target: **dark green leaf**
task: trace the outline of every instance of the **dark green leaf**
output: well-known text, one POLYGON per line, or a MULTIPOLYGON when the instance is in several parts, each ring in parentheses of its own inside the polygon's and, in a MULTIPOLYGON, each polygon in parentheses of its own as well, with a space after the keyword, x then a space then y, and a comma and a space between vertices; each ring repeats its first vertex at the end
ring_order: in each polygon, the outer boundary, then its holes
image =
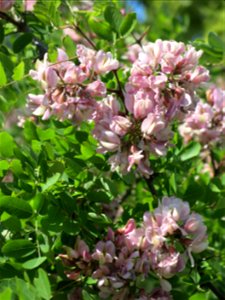
POLYGON ((25 257, 31 254, 35 251, 35 246, 31 241, 20 239, 16 240, 11 240, 7 241, 5 245, 2 248, 2 252, 5 256, 18 258, 25 257))
POLYGON ((17 198, 9 196, 5 196, 0 198, 0 209, 1 211, 5 211, 10 214, 18 217, 19 218, 29 218, 32 214, 33 212, 31 207, 29 203, 28 203, 24 200, 17 198))
POLYGON ((32 42, 33 37, 32 33, 25 33, 21 35, 15 40, 15 41, 13 45, 13 51, 16 53, 18 53, 23 50, 26 46, 32 42))
POLYGON ((4 38, 4 28, 2 24, 0 22, 0 44, 3 42, 4 38))

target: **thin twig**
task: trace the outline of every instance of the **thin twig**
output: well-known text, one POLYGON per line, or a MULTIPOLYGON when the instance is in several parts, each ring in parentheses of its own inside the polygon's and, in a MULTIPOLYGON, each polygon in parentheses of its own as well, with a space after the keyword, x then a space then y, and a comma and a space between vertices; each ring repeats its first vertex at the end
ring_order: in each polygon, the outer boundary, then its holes
POLYGON ((94 45, 94 41, 93 43, 90 38, 84 33, 78 25, 74 24, 74 28, 83 36, 92 47, 93 49, 97 50, 97 48, 95 44, 94 45))
POLYGON ((157 199, 157 194, 155 189, 153 183, 154 176, 150 176, 149 178, 145 178, 145 181, 154 199, 157 199))
POLYGON ((148 26, 146 30, 143 32, 139 38, 136 37, 134 33, 132 35, 135 40, 135 43, 139 44, 142 48, 142 41, 149 31, 150 30, 150 26, 148 26))

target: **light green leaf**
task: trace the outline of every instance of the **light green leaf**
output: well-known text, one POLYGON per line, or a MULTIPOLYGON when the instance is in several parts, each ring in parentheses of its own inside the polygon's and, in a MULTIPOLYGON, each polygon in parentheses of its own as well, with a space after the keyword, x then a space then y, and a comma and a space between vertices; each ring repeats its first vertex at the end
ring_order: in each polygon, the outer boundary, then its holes
POLYGON ((224 47, 223 41, 220 39, 218 35, 213 32, 210 32, 208 36, 208 42, 212 48, 213 48, 218 51, 223 51, 224 47))
POLYGON ((41 298, 48 300, 51 299, 51 289, 48 277, 46 272, 42 269, 38 269, 38 277, 34 279, 34 284, 41 298))
POLYGON ((56 184, 56 183, 59 179, 61 175, 60 173, 57 173, 52 176, 53 177, 48 178, 46 183, 42 186, 42 190, 43 192, 50 188, 55 184, 56 184))
POLYGON ((9 300, 13 299, 12 298, 12 292, 10 288, 9 287, 7 288, 0 293, 0 299, 9 300))
POLYGON ((36 257, 38 258, 34 258, 29 260, 22 264, 22 265, 24 269, 28 269, 29 270, 34 269, 40 266, 47 258, 48 257, 36 257))
POLYGON ((186 146, 181 152, 180 155, 181 161, 185 161, 190 159, 199 155, 201 148, 201 147, 200 143, 194 142, 192 142, 186 146))
POLYGON ((7 79, 4 68, 1 62, 0 63, 0 86, 4 86, 7 82, 7 79))
POLYGON ((108 217, 104 214, 103 213, 99 214, 97 214, 93 212, 89 212, 88 215, 88 219, 91 219, 89 220, 94 221, 98 223, 105 224, 110 224, 111 222, 108 217))
POLYGON ((13 79, 16 80, 21 80, 24 76, 24 68, 25 66, 23 61, 22 61, 14 68, 13 75, 13 79))
POLYGON ((73 40, 68 36, 66 36, 65 38, 64 36, 63 43, 63 44, 66 50, 66 52, 70 58, 74 57, 76 52, 76 46, 73 40))
POLYGON ((11 157, 13 154, 14 142, 12 136, 6 132, 1 132, 0 135, 0 156, 7 157, 11 157))
POLYGON ((4 160, 0 160, 0 176, 3 176, 3 172, 4 170, 8 170, 9 166, 9 165, 8 161, 4 160))

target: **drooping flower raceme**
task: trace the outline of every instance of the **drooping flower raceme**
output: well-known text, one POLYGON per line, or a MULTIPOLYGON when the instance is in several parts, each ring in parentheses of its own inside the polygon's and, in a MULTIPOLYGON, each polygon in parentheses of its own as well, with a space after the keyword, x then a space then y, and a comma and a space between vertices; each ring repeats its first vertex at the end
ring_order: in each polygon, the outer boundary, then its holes
POLYGON ((36 80, 40 81, 44 90, 44 94, 38 95, 29 95, 29 107, 33 110, 33 114, 42 116, 43 119, 48 119, 53 114, 60 120, 71 119, 77 123, 83 120, 92 119, 95 125, 93 133, 99 144, 99 151, 103 153, 113 153, 109 160, 112 170, 119 168, 124 173, 128 172, 135 166, 144 177, 149 177, 152 173, 149 162, 149 154, 165 155, 173 134, 170 124, 177 119, 182 120, 184 116, 184 111, 188 111, 190 107, 195 105, 197 97, 196 90, 200 85, 209 79, 208 71, 203 67, 198 65, 198 60, 203 51, 197 51, 190 45, 186 46, 180 42, 158 40, 154 43, 149 43, 142 47, 133 45, 127 56, 132 60, 133 64, 130 70, 130 76, 125 85, 125 90, 112 94, 112 90, 107 89, 100 76, 119 68, 119 62, 115 60, 110 52, 96 51, 81 45, 77 45, 77 57, 80 64, 76 65, 69 61, 67 55, 62 50, 58 50, 58 56, 57 63, 53 64, 49 63, 46 55, 43 62, 38 62, 36 71, 31 71, 30 75, 36 80))
POLYGON ((133 46, 129 49, 128 56, 133 63, 130 73, 129 79, 125 86, 125 91, 124 95, 125 101, 124 106, 121 107, 115 96, 110 95, 96 106, 96 111, 93 118, 95 122, 94 134, 100 145, 99 150, 104 153, 109 152, 114 152, 113 156, 109 160, 113 170, 119 167, 122 172, 130 171, 133 166, 136 166, 140 173, 147 178, 152 172, 149 163, 149 156, 152 152, 156 155, 165 155, 173 133, 170 127, 171 123, 174 119, 182 120, 184 117, 184 112, 194 105, 197 99, 196 90, 200 85, 209 79, 208 71, 203 67, 198 65, 198 60, 203 51, 196 51, 191 45, 185 46, 184 44, 173 41, 164 41, 158 40, 154 43, 148 43, 142 48, 133 46))
POLYGON ((183 270, 189 258, 192 266, 194 263, 192 253, 198 253, 206 249, 207 245, 206 227, 203 223, 201 216, 199 214, 190 212, 190 208, 188 203, 174 197, 164 197, 159 205, 152 213, 146 212, 143 217, 143 221, 138 227, 134 219, 130 219, 125 226, 114 231, 110 228, 106 237, 102 240, 97 242, 96 246, 92 252, 83 240, 78 239, 74 249, 67 248, 67 255, 60 255, 66 265, 73 267, 73 271, 67 271, 68 277, 75 280, 79 279, 81 275, 90 276, 97 280, 97 285, 100 291, 99 295, 103 299, 110 297, 113 299, 134 300, 172 299, 170 295, 171 285, 167 280, 183 270), (131 292, 130 287, 134 285, 136 280, 148 278, 152 272, 159 278, 159 283, 162 287, 154 289, 149 293, 140 290, 135 293, 131 292))
POLYGON ((58 53, 57 62, 53 64, 49 62, 47 54, 45 56, 43 62, 37 61, 36 70, 31 70, 30 74, 33 79, 39 81, 45 93, 38 95, 28 94, 28 107, 32 110, 34 115, 41 116, 45 120, 54 115, 60 120, 70 119, 78 123, 83 120, 87 120, 95 108, 97 99, 106 95, 106 89, 105 85, 101 80, 99 76, 101 74, 105 74, 112 70, 117 69, 119 65, 118 61, 113 58, 111 53, 106 53, 102 51, 95 51, 82 45, 77 45, 77 56, 80 63, 77 65, 70 61, 66 53, 62 50, 58 48, 58 53))
POLYGON ((210 143, 224 140, 225 134, 225 91, 214 86, 206 91, 206 102, 200 101, 198 102, 194 112, 189 112, 186 117, 183 124, 179 128, 180 133, 183 137, 186 143, 193 139, 195 139, 205 145, 210 143))

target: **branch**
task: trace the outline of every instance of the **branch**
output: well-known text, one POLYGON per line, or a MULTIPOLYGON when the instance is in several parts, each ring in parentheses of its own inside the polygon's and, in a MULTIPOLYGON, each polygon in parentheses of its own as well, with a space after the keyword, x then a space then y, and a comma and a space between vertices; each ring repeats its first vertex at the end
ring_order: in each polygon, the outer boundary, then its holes
POLYGON ((135 40, 135 43, 139 44, 142 48, 142 41, 147 34, 150 29, 150 26, 148 26, 146 30, 142 33, 140 37, 138 39, 134 34, 134 32, 132 35, 135 40))
POLYGON ((95 44, 94 45, 94 41, 93 43, 90 38, 86 35, 78 25, 74 24, 74 28, 81 34, 92 47, 93 49, 97 50, 97 48, 95 44))
MULTIPOLYGON (((0 12, 0 18, 3 19, 8 22, 12 24, 16 27, 18 32, 22 32, 26 33, 31 32, 30 28, 27 26, 26 22, 22 21, 20 22, 15 20, 10 16, 3 12, 0 12)), ((44 54, 48 51, 48 47, 42 42, 37 38, 34 35, 33 37, 33 41, 38 50, 39 54, 38 58, 41 59, 43 58, 44 54)))
POLYGON ((17 27, 17 30, 20 31, 25 32, 27 31, 26 24, 23 22, 19 22, 15 20, 10 16, 3 12, 0 12, 0 18, 3 19, 12 24, 16 27, 17 27))
POLYGON ((153 183, 154 176, 153 175, 148 178, 145 178, 145 181, 152 195, 155 200, 157 199, 157 194, 155 189, 153 183))

